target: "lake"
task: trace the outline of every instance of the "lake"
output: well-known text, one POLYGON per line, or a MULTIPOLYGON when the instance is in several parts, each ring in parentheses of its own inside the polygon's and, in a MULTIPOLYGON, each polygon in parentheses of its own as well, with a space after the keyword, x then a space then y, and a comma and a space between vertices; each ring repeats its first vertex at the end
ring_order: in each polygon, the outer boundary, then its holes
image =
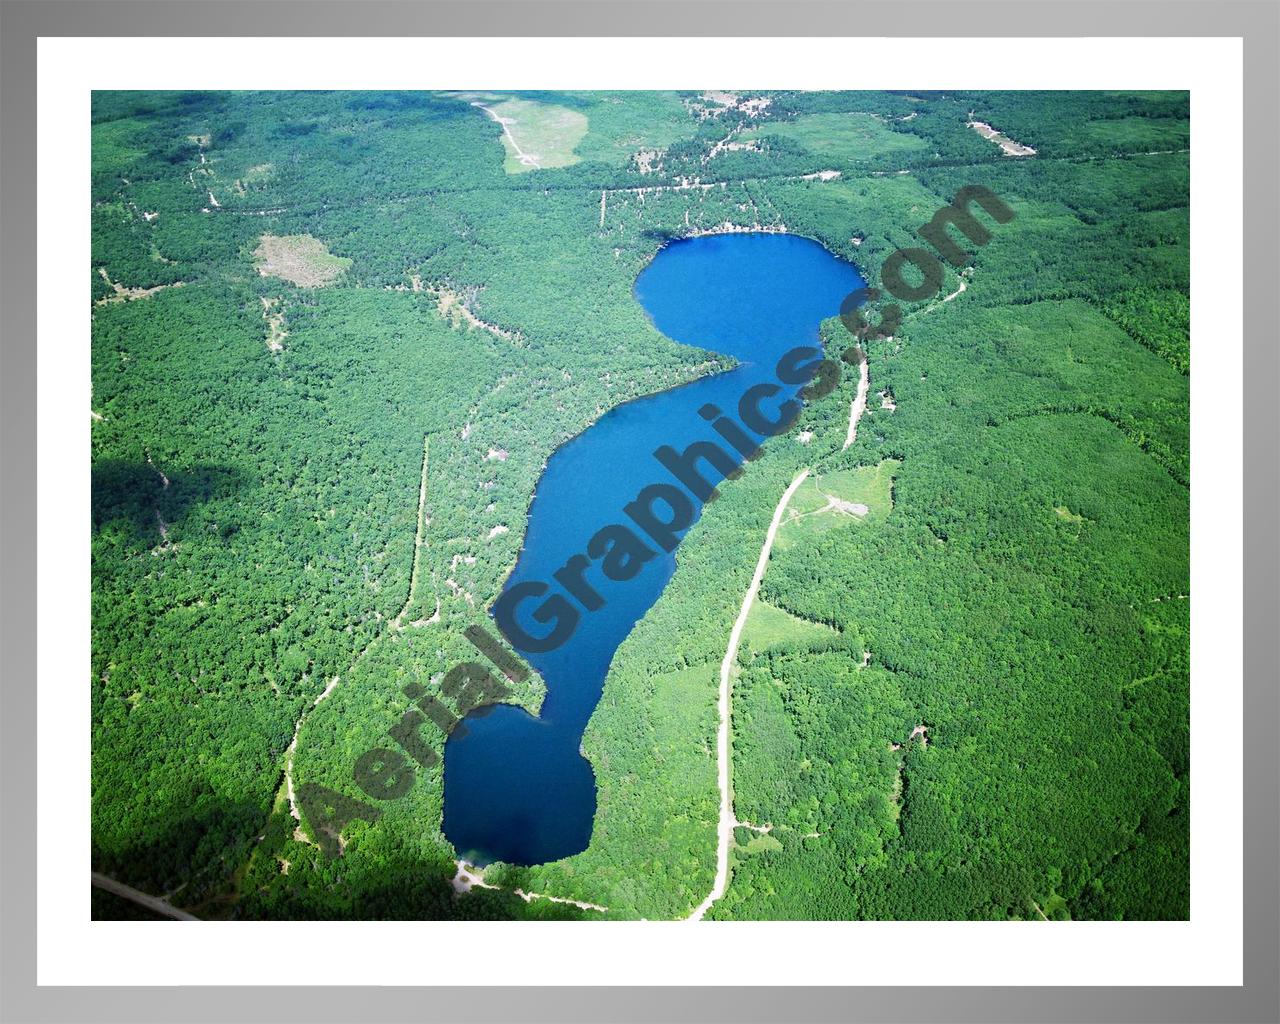
MULTIPOLYGON (((819 322, 838 313, 843 297, 865 283, 854 267, 811 240, 788 234, 740 233, 681 240, 665 246, 638 278, 634 294, 660 332, 677 341, 736 357, 741 363, 734 369, 621 405, 554 452, 536 488, 523 548, 503 593, 525 581, 547 581, 560 593, 553 574, 606 523, 630 523, 622 510, 647 484, 675 482, 651 454, 662 444, 683 451, 691 442, 708 439, 733 452, 698 411, 711 402, 737 420, 738 399, 754 384, 774 381, 778 357, 799 345, 817 345, 819 322)), ((599 700, 612 656, 636 623, 656 601, 676 569, 676 553, 661 552, 628 581, 609 581, 594 564, 585 576, 606 603, 596 611, 583 610, 571 638, 556 650, 524 655, 546 682, 547 694, 539 717, 507 704, 470 713, 445 743, 443 831, 463 859, 480 866, 497 860, 520 865, 544 863, 582 852, 590 841, 596 805, 594 773, 580 751, 582 734, 599 700)), ((517 621, 532 634, 544 635, 550 628, 531 619, 541 599, 526 602, 517 621)), ((772 416, 785 394, 761 405, 772 416)), ((774 444, 795 443, 782 436, 774 444)))

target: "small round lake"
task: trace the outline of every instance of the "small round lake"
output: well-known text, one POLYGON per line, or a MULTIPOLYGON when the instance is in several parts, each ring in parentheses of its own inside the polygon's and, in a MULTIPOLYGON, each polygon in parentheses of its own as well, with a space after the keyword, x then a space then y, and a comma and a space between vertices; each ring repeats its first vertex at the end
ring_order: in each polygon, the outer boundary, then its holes
MULTIPOLYGON (((630 523, 622 510, 649 484, 675 482, 652 453, 664 444, 683 452, 690 443, 706 440, 733 451, 698 412, 710 402, 733 416, 742 395, 758 383, 774 383, 777 360, 794 347, 817 344, 820 321, 838 314, 843 298, 865 284, 856 269, 813 241, 793 235, 754 233, 706 236, 667 244, 638 278, 634 293, 659 330, 677 341, 736 357, 741 363, 732 370, 621 405, 554 452, 536 488, 523 549, 503 593, 527 581, 547 581, 560 594, 554 574, 605 525, 630 523)), ((548 692, 538 718, 510 704, 473 711, 447 741, 444 761, 444 832, 464 860, 481 865, 498 860, 519 865, 544 863, 582 852, 590 841, 596 805, 595 776, 580 750, 582 734, 599 700, 612 656, 636 623, 656 601, 675 571, 676 553, 662 551, 625 582, 608 580, 594 564, 584 576, 605 602, 594 612, 575 605, 580 618, 569 640, 552 651, 522 654, 544 679, 548 692)), ((540 600, 524 601, 518 622, 533 635, 544 636, 550 627, 532 618, 540 600)), ((767 403, 770 416, 795 388, 767 403)))

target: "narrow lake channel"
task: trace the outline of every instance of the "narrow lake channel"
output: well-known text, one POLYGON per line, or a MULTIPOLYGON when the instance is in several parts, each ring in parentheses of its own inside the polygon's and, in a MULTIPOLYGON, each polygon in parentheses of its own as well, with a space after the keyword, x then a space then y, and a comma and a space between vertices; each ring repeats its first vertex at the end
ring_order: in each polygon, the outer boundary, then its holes
MULTIPOLYGON (((732 370, 633 401, 612 410, 553 454, 536 488, 523 549, 503 593, 527 581, 548 581, 552 593, 564 593, 553 575, 603 527, 614 522, 636 528, 622 511, 648 484, 676 482, 652 453, 663 444, 680 451, 702 439, 733 451, 698 412, 710 402, 736 419, 739 400, 755 383, 776 383, 776 361, 796 345, 817 345, 819 322, 838 313, 844 296, 865 284, 855 268, 812 240, 785 234, 752 233, 705 236, 667 244, 638 278, 634 293, 659 330, 676 341, 734 356, 741 363, 732 370)), ((569 640, 554 650, 524 654, 546 681, 547 694, 539 717, 507 704, 471 713, 446 743, 444 764, 444 831, 461 857, 479 866, 495 861, 529 866, 580 853, 590 842, 596 805, 595 776, 580 750, 582 734, 598 702, 614 652, 663 591, 676 569, 676 552, 660 552, 627 581, 610 581, 594 563, 584 575, 605 603, 591 612, 567 597, 581 616, 569 640)), ((518 623, 533 636, 545 636, 551 627, 532 618, 543 598, 522 601, 518 623)), ((761 403, 770 417, 795 388, 761 403)), ((784 436, 771 443, 795 443, 784 436)))

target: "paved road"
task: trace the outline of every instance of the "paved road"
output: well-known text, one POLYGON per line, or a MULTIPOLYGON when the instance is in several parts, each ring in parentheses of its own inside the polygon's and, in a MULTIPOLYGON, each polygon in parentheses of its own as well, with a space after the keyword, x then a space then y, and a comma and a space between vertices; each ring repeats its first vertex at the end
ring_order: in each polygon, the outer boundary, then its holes
POLYGON ((177 909, 162 899, 144 893, 114 879, 96 872, 91 872, 92 885, 138 904, 155 913, 175 920, 188 921, 196 921, 201 920, 184 911, 177 909))

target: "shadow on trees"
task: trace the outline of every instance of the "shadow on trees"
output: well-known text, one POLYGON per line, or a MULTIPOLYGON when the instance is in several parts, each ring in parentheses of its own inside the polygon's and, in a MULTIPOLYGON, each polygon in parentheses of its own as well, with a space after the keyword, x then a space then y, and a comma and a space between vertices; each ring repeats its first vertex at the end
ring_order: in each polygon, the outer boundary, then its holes
POLYGON ((247 802, 233 802, 218 797, 207 791, 195 794, 189 802, 171 801, 172 812, 161 825, 121 850, 105 851, 95 841, 92 857, 93 869, 148 893, 160 896, 173 892, 173 905, 186 909, 226 886, 261 831, 265 815, 264 809, 247 802))
MULTIPOLYGON (((170 531, 180 525, 191 508, 197 504, 227 497, 253 484, 238 468, 223 466, 198 465, 182 471, 167 471, 168 487, 155 467, 144 461, 139 463, 116 460, 101 460, 92 465, 92 520, 94 533, 109 527, 124 528, 131 543, 150 546, 162 542, 161 519, 170 531)), ((219 531, 225 538, 237 530, 235 522, 220 524, 219 531)))
MULTIPOLYGON (((474 888, 467 894, 456 894, 451 882, 454 870, 453 862, 401 850, 389 855, 381 851, 351 852, 331 862, 316 850, 303 864, 294 863, 287 878, 278 874, 269 886, 247 889, 234 917, 249 920, 572 920, 598 916, 569 905, 536 899, 528 902, 515 894, 514 888, 532 888, 525 879, 504 873, 501 890, 474 888)), ((276 857, 267 839, 258 857, 276 857)), ((290 830, 294 822, 285 815, 290 830)))
MULTIPOLYGON (((151 895, 165 897, 176 907, 210 920, 553 920, 596 919, 601 915, 545 900, 525 901, 513 891, 536 889, 525 868, 510 867, 501 871, 501 890, 476 889, 460 896, 451 886, 455 866, 444 849, 410 850, 393 840, 353 843, 344 856, 331 860, 318 849, 294 841, 295 821, 284 808, 271 813, 253 803, 230 801, 205 791, 186 802, 173 799, 163 825, 117 850, 105 851, 94 845, 92 868, 151 895), (283 859, 291 862, 288 874, 283 871, 283 859)), ((149 919, 149 913, 125 901, 100 898, 94 893, 94 920, 149 919)))

